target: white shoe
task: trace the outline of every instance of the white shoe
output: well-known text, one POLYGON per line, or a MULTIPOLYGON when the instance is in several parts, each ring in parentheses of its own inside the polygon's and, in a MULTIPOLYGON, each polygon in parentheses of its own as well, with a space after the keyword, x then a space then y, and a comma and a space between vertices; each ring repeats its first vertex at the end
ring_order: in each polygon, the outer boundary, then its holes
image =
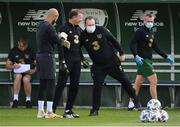
POLYGON ((131 101, 129 101, 128 108, 130 110, 132 110, 135 106, 133 102, 131 101))
POLYGON ((45 118, 50 118, 48 119, 55 118, 63 118, 63 116, 58 115, 52 112, 48 112, 47 114, 46 112, 45 118))
POLYGON ((38 111, 37 118, 45 118, 46 114, 44 111, 45 110, 40 110, 42 111, 38 111))

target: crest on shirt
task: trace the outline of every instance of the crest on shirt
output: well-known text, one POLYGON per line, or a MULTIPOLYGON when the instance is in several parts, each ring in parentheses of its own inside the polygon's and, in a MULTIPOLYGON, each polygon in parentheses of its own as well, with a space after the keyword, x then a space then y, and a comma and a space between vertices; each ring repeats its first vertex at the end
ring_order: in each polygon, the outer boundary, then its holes
POLYGON ((73 31, 69 31, 70 35, 72 32, 73 31))
POLYGON ((102 38, 102 34, 97 34, 97 38, 100 39, 102 38))
POLYGON ((25 64, 25 60, 24 59, 20 59, 19 62, 21 64, 25 64))
POLYGON ((98 51, 100 48, 99 42, 98 41, 94 41, 92 44, 93 48, 93 50, 98 51))
POLYGON ((90 40, 86 39, 85 42, 88 42, 90 40))
POLYGON ((15 58, 18 58, 19 56, 20 55, 16 55, 15 58))
POLYGON ((25 54, 25 58, 28 59, 29 59, 30 55, 29 54, 25 54))

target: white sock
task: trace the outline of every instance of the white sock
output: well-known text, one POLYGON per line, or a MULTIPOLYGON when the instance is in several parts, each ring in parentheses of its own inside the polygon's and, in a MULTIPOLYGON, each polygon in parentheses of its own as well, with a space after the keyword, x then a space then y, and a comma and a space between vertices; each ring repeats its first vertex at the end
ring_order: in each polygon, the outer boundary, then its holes
POLYGON ((47 112, 52 112, 52 108, 53 102, 51 101, 47 101, 47 112))
POLYGON ((133 108, 134 107, 134 103, 131 101, 129 101, 128 108, 133 108))
POLYGON ((18 94, 14 94, 14 96, 13 100, 17 100, 18 102, 18 94))
POLYGON ((38 100, 38 109, 39 111, 43 111, 44 109, 44 101, 40 100, 38 100))
POLYGON ((27 96, 26 97, 26 102, 29 101, 31 101, 31 97, 27 96))

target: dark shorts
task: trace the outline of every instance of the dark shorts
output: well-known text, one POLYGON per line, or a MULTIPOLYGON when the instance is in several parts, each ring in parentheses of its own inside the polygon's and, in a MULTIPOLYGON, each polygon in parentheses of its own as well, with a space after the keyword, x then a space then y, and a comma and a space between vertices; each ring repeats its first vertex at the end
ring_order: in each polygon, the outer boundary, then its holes
POLYGON ((56 67, 55 58, 53 54, 47 54, 49 53, 45 54, 44 53, 42 54, 38 54, 36 55, 37 69, 38 77, 41 79, 55 79, 56 67))
MULTIPOLYGON (((30 83, 32 80, 32 76, 28 74, 22 73, 17 75, 22 75, 21 84, 22 86, 23 84, 23 80, 24 76, 31 76, 29 77, 30 79, 30 83)), ((15 80, 15 76, 18 74, 14 73, 12 75, 13 82, 15 80)), ((14 83, 13 84, 14 86, 14 83)))
POLYGON ((153 71, 152 60, 146 59, 144 60, 143 61, 143 65, 138 65, 137 68, 137 73, 138 75, 142 75, 146 78, 156 73, 153 71))

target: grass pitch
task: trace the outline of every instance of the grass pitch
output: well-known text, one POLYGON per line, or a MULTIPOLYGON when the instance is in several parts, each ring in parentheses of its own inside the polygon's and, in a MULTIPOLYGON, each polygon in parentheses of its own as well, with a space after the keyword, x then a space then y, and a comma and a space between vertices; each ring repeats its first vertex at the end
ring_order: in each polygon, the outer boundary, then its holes
MULTIPOLYGON (((75 112, 80 114, 80 118, 69 119, 65 118, 61 119, 60 118, 52 119, 38 119, 36 118, 37 110, 36 108, 31 109, 27 109, 21 108, 18 109, 0 108, 0 126, 180 126, 180 109, 171 109, 165 110, 169 113, 169 118, 168 122, 164 123, 159 123, 161 122, 155 123, 144 123, 140 122, 139 118, 140 112, 138 111, 129 111, 126 109, 101 109, 99 112, 99 116, 95 117, 92 117, 88 116, 89 112, 89 109, 74 109, 74 113, 75 112)), ((63 114, 64 110, 62 109, 58 109, 56 114, 63 114)))

